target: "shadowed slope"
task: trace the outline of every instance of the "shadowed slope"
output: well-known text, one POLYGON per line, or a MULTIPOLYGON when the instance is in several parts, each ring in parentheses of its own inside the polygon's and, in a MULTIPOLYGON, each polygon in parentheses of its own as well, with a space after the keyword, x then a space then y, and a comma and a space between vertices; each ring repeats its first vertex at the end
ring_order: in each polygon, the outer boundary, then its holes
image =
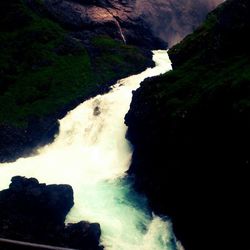
POLYGON ((186 250, 213 249, 227 243, 227 238, 235 239, 233 228, 237 228, 239 234, 244 235, 241 225, 245 220, 246 212, 245 198, 247 189, 246 172, 249 166, 250 114, 250 81, 249 38, 244 35, 250 32, 249 1, 243 0, 232 0, 227 2, 210 14, 204 24, 197 30, 168 52, 173 63, 174 70, 164 75, 142 83, 142 87, 135 92, 130 110, 126 117, 126 123, 129 127, 128 136, 135 148, 132 164, 129 173, 135 176, 136 187, 147 194, 150 198, 152 207, 160 213, 164 213, 171 216, 177 237, 183 242, 186 250), (238 216, 233 222, 225 215, 229 212, 238 216))

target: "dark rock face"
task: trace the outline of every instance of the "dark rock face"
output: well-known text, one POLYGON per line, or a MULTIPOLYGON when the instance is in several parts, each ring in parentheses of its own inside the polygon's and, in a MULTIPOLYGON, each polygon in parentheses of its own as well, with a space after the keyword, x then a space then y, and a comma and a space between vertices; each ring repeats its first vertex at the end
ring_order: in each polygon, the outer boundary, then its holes
POLYGON ((47 10, 53 18, 63 25, 74 31, 83 32, 84 35, 88 32, 94 35, 108 35, 116 39, 118 39, 126 43, 136 45, 150 49, 157 48, 166 48, 167 44, 160 39, 154 36, 149 25, 139 16, 137 14, 134 8, 135 1, 113 1, 109 0, 105 1, 68 1, 64 0, 60 1, 48 0, 44 1, 47 10))
POLYGON ((186 35, 190 33, 201 24, 208 12, 215 8, 219 4, 223 2, 223 0, 157 0, 137 0, 135 8, 139 14, 143 19, 151 28, 155 36, 160 38, 164 41, 168 43, 170 47, 183 39, 186 35))
POLYGON ((117 39, 123 40, 130 44, 134 44, 152 49, 166 48, 168 43, 171 46, 178 42, 200 24, 208 12, 224 0, 188 0, 156 0, 128 0, 124 1, 110 0, 97 1, 63 0, 59 1, 51 0, 45 0, 45 4, 49 12, 56 20, 72 29, 79 30, 87 30, 97 34, 107 34, 117 39))
POLYGON ((250 155, 248 143, 250 139, 249 129, 250 124, 249 95, 250 78, 248 73, 250 69, 249 51, 249 39, 244 36, 250 32, 250 2, 246 0, 232 0, 225 2, 222 6, 211 13, 205 23, 196 31, 170 50, 169 54, 174 66, 174 70, 162 76, 144 82, 134 94, 130 110, 125 119, 129 128, 127 136, 134 146, 133 160, 129 172, 135 179, 135 187, 149 197, 152 208, 159 214, 167 214, 172 218, 175 234, 187 250, 214 249, 225 249, 229 239, 231 246, 235 244, 237 237, 241 239, 237 248, 242 244, 246 245, 244 227, 245 219, 248 215, 246 202, 245 198, 249 188, 247 173, 250 155), (238 231, 235 236, 233 228, 238 231))
POLYGON ((0 237, 5 238, 30 242, 59 246, 70 247, 80 249, 93 249, 104 249, 98 246, 101 232, 99 224, 94 223, 92 224, 82 221, 76 224, 64 225, 64 221, 67 214, 73 206, 73 191, 70 185, 51 185, 39 184, 37 180, 33 178, 27 179, 23 177, 17 176, 12 178, 12 181, 9 188, 0 192, 0 237))

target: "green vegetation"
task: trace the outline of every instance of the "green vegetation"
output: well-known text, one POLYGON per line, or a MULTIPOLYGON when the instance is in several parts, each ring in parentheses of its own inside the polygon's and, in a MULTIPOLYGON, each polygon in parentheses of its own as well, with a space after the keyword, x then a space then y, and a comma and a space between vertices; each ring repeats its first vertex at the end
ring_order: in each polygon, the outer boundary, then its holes
POLYGON ((112 79, 116 78, 117 72, 124 72, 124 75, 128 75, 134 72, 134 65, 145 65, 147 60, 145 56, 141 54, 138 48, 133 46, 123 44, 119 41, 113 40, 106 36, 101 36, 93 38, 92 42, 96 49, 99 53, 94 58, 95 63, 96 67, 96 71, 99 81, 106 82, 112 79), (105 72, 105 75, 102 74, 105 72))
POLYGON ((183 112, 190 114, 202 102, 206 100, 207 104, 211 103, 220 96, 221 102, 225 101, 226 95, 228 99, 228 109, 238 112, 250 111, 249 87, 250 77, 250 58, 247 56, 243 56, 239 58, 236 56, 215 65, 210 65, 208 70, 207 65, 196 65, 191 61, 186 63, 165 75, 154 80, 154 84, 150 84, 148 91, 152 95, 155 93, 159 109, 161 110, 163 106, 166 107, 165 112, 174 117, 182 116, 183 112))
POLYGON ((96 51, 95 55, 93 58, 81 43, 80 41, 69 36, 66 30, 58 24, 46 17, 46 13, 43 7, 41 0, 36 1, 38 7, 36 13, 29 8, 22 0, 10 0, 0 2, 0 12, 2 19, 0 23, 1 34, 0 37, 0 97, 0 124, 8 124, 25 127, 29 118, 33 116, 42 116, 52 114, 78 98, 83 98, 88 96, 102 84, 128 74, 135 71, 135 65, 141 66, 145 66, 146 60, 139 50, 133 47, 125 45, 108 37, 97 37, 93 39, 92 46, 96 51))

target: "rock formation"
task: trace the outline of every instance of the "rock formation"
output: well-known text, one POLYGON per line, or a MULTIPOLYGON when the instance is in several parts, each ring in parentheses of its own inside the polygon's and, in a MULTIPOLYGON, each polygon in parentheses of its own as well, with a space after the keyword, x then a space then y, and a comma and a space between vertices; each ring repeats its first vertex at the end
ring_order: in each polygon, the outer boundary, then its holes
POLYGON ((223 2, 223 0, 157 0, 137 0, 136 3, 136 9, 138 13, 145 21, 151 28, 155 36, 160 38, 164 41, 168 43, 170 47, 183 39, 186 35, 190 33, 201 24, 205 17, 207 13, 213 9, 219 4, 223 2))
MULTIPOLYGON (((153 35, 150 27, 137 13, 134 6, 135 2, 134 0, 126 1, 114 1, 110 0, 102 1, 86 1, 64 0, 59 1, 51 0, 45 0, 44 3, 46 9, 55 20, 71 30, 77 36, 85 36, 85 38, 95 35, 107 35, 120 40, 125 43, 132 44, 151 49, 156 48, 166 48, 167 44, 160 39, 153 35)), ((30 5, 35 9, 36 7, 33 1, 29 1, 30 5)))
POLYGON ((95 223, 92 224, 87 222, 82 221, 76 224, 71 224, 65 225, 64 222, 67 214, 73 206, 73 191, 70 185, 51 185, 39 184, 37 180, 33 178, 28 179, 20 176, 17 176, 12 178, 9 188, 0 192, 0 237, 9 239, 50 245, 60 247, 67 247, 88 250, 99 250, 104 248, 99 246, 99 241, 101 232, 99 224, 95 223))
POLYGON ((208 12, 217 6, 222 0, 162 0, 125 0, 121 1, 117 0, 93 1, 67 0, 56 1, 54 0, 45 0, 45 5, 52 16, 61 23, 86 34, 87 31, 102 34, 108 34, 114 37, 130 44, 134 44, 151 48, 166 48, 168 43, 171 46, 178 42, 200 24, 208 12), (165 45, 160 41, 165 41, 165 45))

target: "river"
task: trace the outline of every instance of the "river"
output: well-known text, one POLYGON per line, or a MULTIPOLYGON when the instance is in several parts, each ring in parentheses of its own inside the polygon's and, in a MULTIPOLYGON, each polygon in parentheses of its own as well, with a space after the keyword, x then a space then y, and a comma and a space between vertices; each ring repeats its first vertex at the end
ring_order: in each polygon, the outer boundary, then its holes
POLYGON ((175 242, 170 223, 167 219, 154 216, 147 206, 146 198, 136 193, 133 189, 129 179, 125 175, 129 167, 133 150, 130 144, 125 138, 127 128, 124 123, 124 117, 128 110, 132 97, 132 91, 138 88, 144 79, 164 73, 172 69, 167 51, 153 51, 153 59, 157 65, 153 68, 149 68, 140 74, 131 76, 118 81, 112 88, 110 92, 103 95, 99 95, 82 103, 60 120, 60 130, 53 143, 38 149, 35 155, 25 158, 19 158, 16 162, 0 164, 0 190, 7 188, 12 177, 18 175, 37 178, 41 182, 48 184, 68 184, 73 187, 75 204, 67 217, 66 222, 76 222, 83 220, 100 223, 102 231, 101 242, 107 250, 175 250, 175 242))

